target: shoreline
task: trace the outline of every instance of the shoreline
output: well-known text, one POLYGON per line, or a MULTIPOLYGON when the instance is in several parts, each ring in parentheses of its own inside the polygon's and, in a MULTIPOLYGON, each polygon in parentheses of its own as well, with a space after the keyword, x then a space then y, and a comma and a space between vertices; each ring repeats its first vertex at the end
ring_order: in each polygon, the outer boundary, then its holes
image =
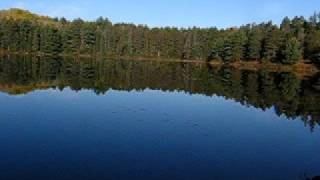
MULTIPOLYGON (((209 65, 215 67, 232 67, 241 70, 245 70, 256 71, 265 70, 271 72, 292 72, 300 76, 312 76, 320 72, 319 68, 313 64, 309 63, 308 64, 306 60, 302 60, 298 63, 293 65, 286 65, 269 62, 263 63, 256 61, 242 61, 230 63, 225 63, 221 61, 212 61, 208 62, 203 60, 182 59, 172 58, 151 57, 131 56, 108 56, 96 55, 82 54, 78 55, 66 54, 61 54, 58 56, 65 58, 72 58, 70 57, 79 58, 91 58, 112 59, 116 59, 136 61, 149 61, 164 62, 185 63, 200 64, 204 64, 209 65)), ((26 56, 33 56, 42 57, 47 55, 43 53, 30 53, 8 52, 0 51, 1 56, 19 55, 26 56)))
POLYGON ((292 72, 299 75, 306 76, 311 76, 316 74, 320 72, 320 69, 314 65, 302 62, 300 62, 294 65, 285 65, 273 63, 269 62, 270 63, 262 63, 255 61, 245 61, 230 63, 224 63, 220 61, 214 61, 208 62, 200 60, 186 60, 176 59, 162 58, 164 59, 158 58, 134 57, 121 57, 119 58, 124 60, 141 61, 149 61, 168 62, 185 63, 202 64, 206 64, 215 67, 232 67, 241 70, 247 70, 254 71, 265 70, 271 72, 292 72))

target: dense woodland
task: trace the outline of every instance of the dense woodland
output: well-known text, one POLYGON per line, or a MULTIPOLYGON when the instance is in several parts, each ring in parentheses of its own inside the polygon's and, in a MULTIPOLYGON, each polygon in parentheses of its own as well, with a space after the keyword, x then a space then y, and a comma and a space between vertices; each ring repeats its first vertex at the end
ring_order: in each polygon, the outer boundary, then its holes
POLYGON ((183 91, 192 94, 202 94, 208 96, 222 96, 228 99, 232 99, 244 105, 262 109, 263 111, 274 107, 276 115, 285 115, 290 118, 295 118, 300 117, 312 128, 320 123, 320 76, 306 79, 302 79, 291 73, 275 73, 263 71, 258 72, 236 70, 236 69, 212 67, 210 65, 202 64, 196 65, 188 63, 173 63, 153 61, 130 61, 118 60, 112 61, 85 59, 68 59, 44 57, 20 57, 16 58, 12 56, 0 59, 0 91, 12 94, 24 94, 39 89, 57 88, 61 90, 65 88, 70 88, 75 91, 86 89, 94 90, 98 94, 102 94, 107 93, 110 89, 130 91, 135 90, 139 91, 147 89, 170 91, 183 91))
POLYGON ((258 24, 250 24, 239 27, 225 29, 209 28, 176 28, 172 27, 156 28, 150 28, 144 25, 124 24, 126 23, 114 24, 107 19, 102 17, 93 22, 88 22, 81 19, 76 19, 70 22, 64 18, 53 18, 36 15, 24 10, 16 9, 4 10, 0 12, 0 47, 2 52, 15 52, 44 54, 75 55, 123 56, 146 57, 173 58, 199 60, 207 61, 218 60, 225 62, 249 61, 270 62, 285 64, 295 64, 303 59, 316 64, 320 64, 320 13, 316 13, 309 18, 301 17, 296 17, 292 19, 284 18, 280 27, 270 22, 258 24))

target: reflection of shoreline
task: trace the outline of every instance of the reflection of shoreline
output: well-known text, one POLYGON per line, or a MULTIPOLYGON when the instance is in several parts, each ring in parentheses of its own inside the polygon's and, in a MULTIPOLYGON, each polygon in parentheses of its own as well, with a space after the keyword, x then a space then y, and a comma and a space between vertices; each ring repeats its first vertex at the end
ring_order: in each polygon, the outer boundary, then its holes
POLYGON ((320 92, 318 88, 320 84, 320 80, 318 76, 301 78, 291 72, 280 72, 240 70, 237 68, 221 66, 213 66, 202 63, 200 64, 151 61, 111 60, 94 60, 89 58, 79 59, 64 59, 60 57, 10 57, 0 59, 0 91, 4 92, 10 95, 26 94, 35 90, 43 90, 52 88, 59 89, 69 88, 74 91, 87 90, 91 90, 98 95, 107 93, 111 89, 122 91, 131 91, 133 90, 142 91, 146 89, 159 90, 169 92, 179 91, 189 94, 199 94, 210 97, 217 96, 235 100, 245 106, 250 106, 264 110, 274 107, 276 115, 285 115, 289 118, 293 119, 300 117, 313 128, 320 122, 320 92))
MULTIPOLYGON (((269 63, 263 63, 256 61, 243 61, 226 64, 221 61, 212 61, 208 62, 200 60, 184 59, 186 60, 170 58, 148 57, 141 57, 119 56, 108 56, 108 57, 96 55, 84 54, 76 55, 78 56, 63 54, 65 55, 60 55, 60 57, 77 59, 78 58, 84 59, 88 58, 109 59, 118 59, 136 61, 146 61, 169 62, 181 63, 202 64, 206 64, 217 67, 226 66, 236 68, 240 70, 244 70, 257 71, 264 70, 270 72, 291 72, 301 78, 308 77, 312 76, 320 72, 320 69, 312 63, 308 63, 308 61, 304 60, 301 62, 294 65, 286 65, 268 62, 269 63)), ((38 54, 26 53, 7 53, 3 51, 0 51, 0 56, 6 56, 10 55, 21 56, 28 56, 28 55, 32 56, 36 55, 38 57, 43 57, 46 55, 43 53, 38 54)))
POLYGON ((173 59, 169 59, 146 57, 120 57, 121 59, 137 61, 149 61, 170 62, 185 63, 204 64, 208 64, 214 66, 228 66, 236 68, 240 70, 249 70, 254 71, 265 70, 269 72, 292 72, 299 76, 300 77, 308 76, 312 76, 320 72, 320 71, 315 65, 308 63, 298 63, 294 65, 284 65, 273 63, 262 63, 255 61, 244 61, 227 64, 220 61, 216 61, 206 62, 199 60, 189 60, 173 59))
POLYGON ((6 93, 10 95, 20 95, 24 94, 25 95, 32 92, 36 90, 46 90, 55 87, 53 84, 47 83, 34 83, 36 84, 24 85, 16 85, 12 84, 10 85, 4 84, 0 84, 0 91, 6 93))

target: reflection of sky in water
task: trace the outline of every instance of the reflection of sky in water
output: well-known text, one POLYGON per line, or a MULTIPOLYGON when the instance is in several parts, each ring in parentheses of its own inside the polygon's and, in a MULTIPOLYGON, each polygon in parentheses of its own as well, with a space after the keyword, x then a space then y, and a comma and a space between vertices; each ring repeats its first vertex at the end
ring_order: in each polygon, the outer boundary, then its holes
POLYGON ((285 177, 296 179, 305 173, 315 175, 319 172, 320 157, 319 153, 319 132, 317 128, 312 134, 300 119, 288 120, 285 116, 278 117, 272 108, 265 111, 251 107, 244 106, 234 101, 215 96, 191 95, 181 92, 166 92, 149 90, 129 92, 110 90, 104 95, 97 95, 89 90, 75 92, 67 88, 61 92, 57 90, 37 90, 26 95, 12 96, 0 93, 0 142, 5 146, 0 149, 0 167, 5 173, 0 176, 7 177, 14 175, 18 177, 41 177, 45 178, 49 175, 58 178, 67 179, 68 175, 75 177, 91 177, 104 178, 117 177, 121 179, 144 177, 158 179, 165 177, 211 179, 216 177, 231 179, 237 178, 246 179, 260 177, 267 179, 281 179, 285 177))

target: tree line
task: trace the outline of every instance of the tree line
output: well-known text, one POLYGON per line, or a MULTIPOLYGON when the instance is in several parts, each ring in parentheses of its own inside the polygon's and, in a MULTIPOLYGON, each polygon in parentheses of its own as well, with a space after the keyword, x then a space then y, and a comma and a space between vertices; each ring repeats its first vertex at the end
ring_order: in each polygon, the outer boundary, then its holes
POLYGON ((77 19, 70 21, 63 18, 51 18, 36 15, 24 10, 16 9, 4 10, 0 12, 0 47, 2 51, 44 54, 87 55, 114 56, 151 57, 189 59, 195 60, 210 61, 216 60, 228 63, 240 61, 246 61, 271 62, 291 65, 303 60, 317 64, 320 64, 320 13, 316 13, 309 18, 298 16, 291 19, 287 17, 284 18, 280 26, 270 22, 258 24, 249 24, 239 27, 223 29, 214 28, 200 28, 196 27, 188 28, 177 28, 173 27, 153 28, 143 25, 137 25, 125 23, 120 23, 114 24, 106 18, 101 17, 94 21, 85 21, 81 19, 77 19))

